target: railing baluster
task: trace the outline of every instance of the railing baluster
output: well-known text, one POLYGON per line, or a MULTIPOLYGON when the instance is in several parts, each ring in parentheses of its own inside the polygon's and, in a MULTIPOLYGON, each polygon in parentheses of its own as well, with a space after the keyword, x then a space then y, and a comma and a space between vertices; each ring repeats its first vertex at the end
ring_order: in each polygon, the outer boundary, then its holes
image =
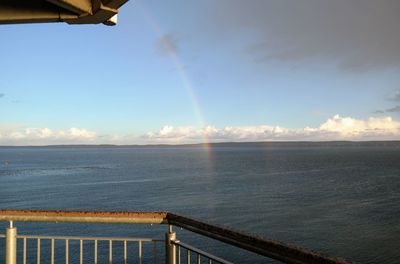
POLYGON ((23 238, 23 264, 26 264, 27 260, 27 238, 23 238))
POLYGON ((112 264, 112 240, 109 240, 109 264, 112 264))
POLYGON ((69 264, 69 241, 67 238, 65 241, 65 263, 68 264, 69 264))
POLYGON ((80 240, 80 264, 83 264, 83 240, 80 240))
POLYGON ((137 250, 139 250, 138 254, 139 264, 142 264, 142 242, 143 241, 139 240, 138 245, 139 249, 137 250))
POLYGON ((197 264, 201 264, 201 260, 199 252, 197 255, 197 264))
POLYGON ((178 264, 181 264, 181 247, 182 246, 178 245, 178 264))
POLYGON ((40 257, 41 249, 41 239, 39 239, 41 238, 37 239, 37 264, 40 264, 41 256, 40 257))
POLYGON ((165 235, 165 239, 166 255, 166 262, 169 264, 176 264, 176 247, 175 243, 176 239, 176 232, 173 231, 172 225, 169 225, 168 231, 165 235))
POLYGON ((156 244, 157 243, 153 242, 153 263, 156 264, 157 264, 157 249, 156 244))
POLYGON ((212 260, 210 259, 209 258, 208 264, 212 264, 212 260))
POLYGON ((187 249, 187 264, 190 264, 191 262, 190 251, 191 250, 187 249))
POLYGON ((124 240, 124 264, 127 264, 127 242, 128 241, 124 240))
POLYGON ((9 226, 6 230, 5 241, 5 257, 4 259, 6 264, 16 264, 17 262, 17 229, 18 228, 14 227, 14 223, 11 219, 11 221, 9 221, 9 226))
POLYGON ((94 264, 97 264, 98 262, 98 240, 94 240, 94 264))
POLYGON ((51 239, 51 264, 54 264, 54 246, 55 240, 53 239, 51 239))

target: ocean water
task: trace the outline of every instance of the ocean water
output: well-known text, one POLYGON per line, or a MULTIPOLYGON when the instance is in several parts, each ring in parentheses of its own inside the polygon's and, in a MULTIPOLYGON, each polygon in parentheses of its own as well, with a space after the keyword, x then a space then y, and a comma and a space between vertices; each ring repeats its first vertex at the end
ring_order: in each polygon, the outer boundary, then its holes
MULTIPOLYGON (((266 145, 248 144, 230 145, 214 145, 206 151, 202 146, 184 147, 90 147, 0 148, 0 208, 138 211, 170 211, 256 234, 269 239, 273 239, 323 252, 330 255, 341 256, 360 263, 399 263, 400 255, 400 148, 395 146, 345 145, 340 146, 318 145, 266 145)), ((34 224, 17 223, 20 233, 51 234, 80 234, 82 230, 93 235, 116 235, 121 226, 88 225, 34 224)), ((179 238, 186 238, 194 245, 240 263, 269 263, 264 259, 239 251, 235 253, 228 247, 192 236, 179 230, 179 238)), ((125 228, 123 235, 149 234, 162 239, 166 227, 152 226, 125 228)), ((7 224, 0 223, 0 234, 7 224)))

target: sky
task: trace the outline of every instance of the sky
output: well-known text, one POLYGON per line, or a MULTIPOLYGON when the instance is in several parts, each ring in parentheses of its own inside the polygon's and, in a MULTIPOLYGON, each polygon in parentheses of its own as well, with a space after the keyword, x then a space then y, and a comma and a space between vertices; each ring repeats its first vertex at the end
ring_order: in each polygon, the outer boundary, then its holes
POLYGON ((70 25, 62 23, 11 25, 0 25, 0 145, 99 144, 173 144, 210 142, 277 141, 378 140, 400 140, 400 2, 396 0, 246 0, 161 1, 151 0, 131 0, 121 8, 117 25, 113 27, 102 25, 70 25))

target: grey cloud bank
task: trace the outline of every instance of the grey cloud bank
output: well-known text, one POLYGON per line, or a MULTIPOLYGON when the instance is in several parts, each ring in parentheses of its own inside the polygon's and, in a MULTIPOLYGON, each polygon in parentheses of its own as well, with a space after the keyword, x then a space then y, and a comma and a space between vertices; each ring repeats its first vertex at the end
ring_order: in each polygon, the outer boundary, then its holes
POLYGON ((255 36, 252 43, 245 50, 256 62, 267 62, 271 61, 290 62, 309 59, 328 60, 335 64, 342 70, 356 72, 362 72, 372 70, 381 70, 394 67, 400 68, 400 14, 400 1, 394 0, 337 0, 333 1, 319 0, 298 0, 294 1, 284 0, 253 0, 249 1, 231 0, 220 0, 215 2, 215 8, 211 19, 220 32, 229 32, 223 34, 235 34, 243 30, 253 32, 255 36))

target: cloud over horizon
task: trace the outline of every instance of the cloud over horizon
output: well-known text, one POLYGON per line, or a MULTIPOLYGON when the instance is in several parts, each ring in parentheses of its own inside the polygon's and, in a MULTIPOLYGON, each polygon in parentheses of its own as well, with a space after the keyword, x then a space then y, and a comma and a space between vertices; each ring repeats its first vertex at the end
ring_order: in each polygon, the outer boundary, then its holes
POLYGON ((71 128, 63 130, 54 130, 47 128, 23 128, 21 129, 16 129, 10 130, 8 129, 0 130, 0 145, 41 145, 64 144, 92 144, 96 143, 97 135, 95 132, 89 131, 85 129, 75 128, 71 128))
POLYGON ((71 128, 63 130, 52 130, 48 128, 29 128, 9 130, 0 130, 0 145, 40 145, 63 144, 179 144, 213 142, 238 142, 261 141, 316 141, 349 140, 361 141, 372 140, 400 140, 400 122, 395 120, 391 117, 371 117, 364 120, 336 115, 327 120, 318 127, 313 128, 309 127, 293 129, 276 126, 265 125, 255 126, 228 126, 223 128, 219 128, 212 126, 208 126, 201 128, 164 126, 159 131, 151 132, 138 136, 99 135, 95 132, 84 129, 76 128, 71 128))
POLYGON ((208 140, 211 142, 217 142, 236 141, 240 142, 251 141, 315 141, 338 140, 391 140, 400 139, 400 122, 394 120, 390 117, 370 118, 363 120, 356 119, 349 117, 343 117, 336 115, 316 128, 307 127, 298 129, 291 129, 278 126, 260 125, 262 126, 246 126, 218 128, 210 126, 200 129, 196 129, 189 127, 179 127, 165 126, 158 132, 151 132, 144 136, 145 139, 157 142, 180 143, 188 143, 201 142, 208 140))

